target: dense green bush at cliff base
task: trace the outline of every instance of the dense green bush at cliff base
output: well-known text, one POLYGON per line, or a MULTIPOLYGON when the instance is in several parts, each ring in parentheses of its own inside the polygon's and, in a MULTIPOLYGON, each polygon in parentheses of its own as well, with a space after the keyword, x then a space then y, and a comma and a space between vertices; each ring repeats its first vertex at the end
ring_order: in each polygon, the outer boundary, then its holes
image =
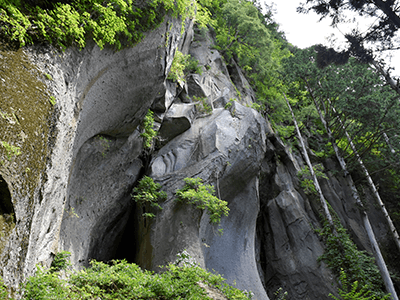
MULTIPOLYGON (((165 300, 188 299, 197 300, 208 299, 206 292, 200 285, 204 285, 216 288, 229 299, 245 300, 251 299, 251 293, 241 291, 226 284, 222 276, 210 273, 193 264, 184 264, 180 266, 172 264, 162 267, 163 272, 157 274, 150 271, 142 270, 139 266, 122 261, 113 261, 109 264, 95 261, 91 261, 91 267, 80 271, 66 271, 62 277, 59 272, 52 268, 48 270, 38 266, 35 276, 28 278, 27 282, 22 285, 23 299, 27 300, 70 299, 119 299, 144 299, 165 300)), ((3 285, 0 289, 0 299, 8 299, 3 285)))

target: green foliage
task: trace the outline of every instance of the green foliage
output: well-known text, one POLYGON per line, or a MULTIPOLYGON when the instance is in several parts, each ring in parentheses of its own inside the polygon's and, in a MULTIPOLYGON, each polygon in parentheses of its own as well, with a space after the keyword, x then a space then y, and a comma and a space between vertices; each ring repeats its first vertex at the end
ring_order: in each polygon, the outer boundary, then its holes
POLYGON ((252 108, 258 111, 259 112, 263 111, 262 110, 262 105, 261 105, 257 103, 253 103, 251 104, 251 108, 252 108))
MULTIPOLYGON (((311 177, 311 173, 309 168, 307 167, 309 166, 305 166, 299 171, 297 175, 300 180, 300 185, 304 190, 306 194, 312 195, 312 194, 316 195, 317 193, 313 180, 311 177)), ((322 164, 318 164, 314 166, 313 167, 313 171, 317 178, 321 178, 328 179, 324 172, 324 168, 322 164)))
POLYGON ((59 272, 53 272, 49 270, 45 270, 45 268, 38 265, 35 276, 31 276, 22 286, 24 293, 22 300, 29 300, 33 299, 37 300, 60 299, 79 299, 77 294, 69 298, 70 292, 70 288, 65 281, 59 278, 59 272))
POLYGON ((4 283, 2 279, 0 277, 0 299, 2 300, 6 300, 13 299, 9 297, 9 292, 8 294, 7 288, 4 283))
POLYGON ((330 293, 329 296, 336 300, 376 300, 381 299, 379 300, 391 299, 390 294, 386 295, 381 298, 376 298, 373 294, 368 284, 360 287, 358 281, 354 281, 351 285, 348 281, 347 276, 343 268, 340 273, 340 277, 339 279, 341 283, 342 288, 339 288, 339 292, 340 298, 338 298, 330 293))
POLYGON ((1 141, 2 146, 5 148, 7 153, 6 154, 8 160, 10 161, 13 156, 17 156, 21 154, 20 147, 11 145, 8 143, 4 141, 1 141))
POLYGON ((201 113, 210 114, 212 111, 212 107, 206 102, 207 98, 205 97, 199 97, 193 96, 193 100, 197 102, 196 107, 197 111, 201 113))
POLYGON ((226 103, 224 107, 225 109, 229 110, 232 106, 235 101, 237 101, 237 99, 231 98, 230 97, 229 102, 226 103))
POLYGON ((209 185, 204 185, 201 178, 184 178, 185 185, 182 189, 178 189, 176 193, 177 201, 180 201, 194 205, 197 209, 206 210, 210 217, 210 222, 214 224, 219 224, 223 215, 228 216, 229 212, 228 203, 225 201, 219 199, 214 195, 215 191, 213 186, 209 185))
MULTIPOLYGON (((70 45, 76 45, 80 48, 85 47, 87 37, 91 37, 102 50, 106 44, 113 46, 118 50, 124 47, 133 45, 140 41, 144 32, 154 28, 161 23, 165 14, 170 12, 175 17, 182 16, 182 29, 184 21, 187 17, 193 18, 195 9, 190 0, 158 0, 148 1, 139 5, 130 0, 83 0, 73 1, 69 4, 58 3, 49 8, 44 9, 38 6, 33 7, 20 1, 4 0, 0 2, 0 34, 12 41, 17 42, 21 46, 35 42, 48 42, 59 46, 63 49, 70 45)), ((204 18, 207 11, 201 10, 204 18)))
MULTIPOLYGON (((139 182, 137 186, 133 190, 133 194, 131 196, 135 201, 141 205, 150 205, 150 207, 156 208, 162 210, 162 207, 158 203, 166 200, 167 195, 164 191, 160 191, 161 185, 154 182, 152 178, 145 175, 139 182)), ((151 213, 144 213, 143 216, 152 218, 155 215, 151 213)))
POLYGON ((280 288, 279 288, 274 292, 275 298, 275 300, 284 300, 288 299, 286 297, 288 296, 288 292, 283 290, 281 286, 280 288))
POLYGON ((44 76, 45 74, 46 79, 51 80, 53 80, 52 76, 49 74, 45 73, 44 76))
MULTIPOLYGON (((244 72, 252 87, 256 91, 257 99, 265 110, 269 113, 273 113, 272 107, 276 107, 276 102, 281 103, 282 107, 287 107, 281 95, 284 88, 279 74, 282 70, 282 60, 291 55, 287 47, 287 43, 280 33, 277 32, 277 26, 271 18, 271 14, 263 15, 262 11, 256 7, 252 1, 228 0, 220 3, 222 4, 216 18, 219 24, 215 27, 217 44, 216 48, 221 51, 225 58, 225 61, 230 62, 232 57, 235 59, 244 72)), ((280 116, 277 111, 276 116, 280 116)))
POLYGON ((174 57, 169 74, 168 73, 167 79, 174 80, 172 81, 177 82, 181 85, 184 85, 186 75, 190 73, 195 73, 202 74, 202 69, 198 64, 198 60, 191 57, 190 54, 185 55, 177 49, 174 56, 174 57))
POLYGON ((56 254, 52 263, 51 264, 51 269, 49 269, 53 272, 57 272, 62 270, 66 270, 67 267, 71 265, 71 264, 68 260, 71 254, 71 253, 66 251, 61 251, 56 254))
POLYGON ((54 96, 50 96, 49 101, 53 107, 56 103, 56 98, 54 96))
MULTIPOLYGON (((374 258, 365 251, 359 251, 344 227, 341 225, 336 216, 335 215, 334 220, 337 235, 332 232, 332 228, 330 227, 328 222, 325 222, 324 227, 315 231, 323 238, 326 247, 324 253, 319 259, 319 261, 324 261, 334 274, 340 278, 343 270, 345 270, 346 276, 346 283, 352 283, 357 282, 357 284, 352 286, 352 288, 360 286, 362 287, 367 286, 371 293, 370 295, 380 299, 385 297, 384 290, 384 285, 378 269, 374 262, 374 258)), ((348 289, 348 285, 343 287, 343 294, 347 293, 351 296, 352 292, 348 289)), ((354 299, 352 298, 344 298, 344 300, 349 299, 354 299)))
MULTIPOLYGON (((194 263, 181 266, 177 263, 161 267, 163 271, 159 274, 149 271, 143 270, 135 264, 130 264, 123 260, 117 260, 107 264, 93 260, 90 268, 77 271, 70 271, 68 276, 60 276, 59 272, 51 269, 46 270, 38 265, 35 276, 29 277, 26 283, 22 285, 23 300, 33 299, 37 300, 60 299, 94 299, 154 299, 163 300, 190 299, 194 300, 209 299, 203 286, 213 287, 219 290, 230 299, 244 300, 251 299, 251 293, 243 292, 226 284, 222 276, 208 272, 194 263)), ((6 299, 5 288, 0 289, 0 296, 5 296, 0 299, 6 299)))
POLYGON ((154 138, 157 136, 157 132, 153 129, 154 123, 154 119, 153 117, 154 113, 150 110, 149 109, 142 123, 143 128, 143 132, 139 135, 144 138, 144 148, 147 149, 151 149, 153 145, 154 138))

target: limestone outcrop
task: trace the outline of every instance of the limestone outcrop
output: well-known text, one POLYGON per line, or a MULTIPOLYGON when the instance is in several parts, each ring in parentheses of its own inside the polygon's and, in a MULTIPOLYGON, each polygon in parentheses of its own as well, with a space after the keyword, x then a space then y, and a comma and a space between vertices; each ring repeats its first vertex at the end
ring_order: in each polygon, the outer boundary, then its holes
MULTIPOLYGON (((70 47, 63 54, 44 46, 25 49, 25 56, 37 67, 37 72, 51 75, 52 80, 46 82, 50 94, 54 95, 57 103, 42 122, 50 125, 43 130, 42 138, 46 141, 46 148, 40 152, 44 165, 37 176, 38 180, 31 190, 24 190, 29 171, 16 176, 12 170, 23 161, 18 157, 0 167, 0 184, 2 201, 12 202, 13 209, 4 209, 8 215, 15 214, 15 223, 5 244, 0 265, 5 282, 15 287, 35 270, 35 264, 50 265, 55 254, 63 249, 70 252, 74 268, 88 266, 90 259, 107 260, 123 257, 145 268, 157 270, 159 265, 175 260, 177 254, 185 250, 203 267, 223 274, 229 283, 253 292, 256 299, 269 299, 280 286, 289 293, 289 299, 325 299, 329 293, 335 293, 334 278, 324 264, 316 261, 325 248, 314 229, 320 225, 319 204, 300 189, 297 174, 303 164, 302 158, 291 151, 275 135, 267 119, 251 107, 256 97, 239 68, 233 60, 228 68, 219 52, 213 48, 213 33, 198 31, 191 22, 186 22, 183 35, 180 20, 167 19, 161 26, 151 32, 135 47, 117 52, 91 45, 80 51, 70 47), (186 177, 200 177, 205 182, 214 186, 218 197, 228 202, 229 216, 223 217, 219 226, 211 224, 207 213, 175 201, 177 189, 182 188, 186 177), (145 174, 152 177, 169 196, 153 219, 142 217, 140 206, 131 199, 132 189, 145 174), (167 79, 176 49, 198 60, 202 74, 187 74, 183 85, 167 79), (141 123, 149 108, 154 111, 158 136, 153 149, 144 149, 141 133, 141 123)), ((343 176, 328 172, 329 180, 322 181, 322 188, 327 199, 334 208, 361 248, 370 250, 358 213, 350 199, 351 193, 343 176)), ((326 170, 339 170, 335 160, 326 160, 326 170)), ((376 228, 385 228, 378 212, 374 218, 376 228)), ((384 230, 378 238, 385 239, 384 230)))

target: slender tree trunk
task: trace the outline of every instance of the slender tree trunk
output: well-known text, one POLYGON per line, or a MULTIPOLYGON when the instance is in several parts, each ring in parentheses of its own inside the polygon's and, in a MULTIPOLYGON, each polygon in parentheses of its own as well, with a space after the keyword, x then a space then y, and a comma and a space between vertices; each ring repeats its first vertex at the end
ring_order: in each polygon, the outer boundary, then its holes
POLYGON ((347 167, 344 159, 341 155, 338 147, 334 140, 333 135, 324 118, 316 100, 311 93, 311 97, 318 112, 321 120, 327 132, 328 136, 331 141, 333 147, 337 158, 343 171, 349 185, 352 191, 353 197, 357 204, 357 205, 361 207, 361 213, 362 221, 372 247, 375 258, 387 291, 391 294, 393 300, 399 300, 385 262, 381 253, 379 246, 377 242, 369 220, 367 212, 365 210, 356 188, 352 179, 348 174, 347 167))
POLYGON ((400 95, 400 86, 399 82, 396 82, 391 76, 387 70, 386 72, 383 68, 377 61, 373 60, 371 63, 385 79, 386 81, 395 92, 400 95))
POLYGON ((296 131, 302 147, 303 151, 304 158, 310 171, 316 191, 318 193, 325 217, 328 221, 330 226, 331 226, 333 232, 335 233, 334 225, 333 220, 326 202, 321 189, 316 175, 315 174, 314 170, 308 155, 307 150, 296 120, 295 116, 288 100, 285 94, 283 94, 285 98, 290 111, 292 115, 293 121, 295 125, 296 131))
POLYGON ((383 280, 387 290, 390 293, 393 300, 398 300, 398 297, 394 287, 392 281, 381 253, 380 250, 379 246, 375 238, 375 236, 370 223, 369 220, 367 213, 364 210, 362 213, 363 223, 364 221, 364 226, 366 230, 370 241, 372 245, 376 260, 379 269, 383 280))
MULTIPOLYGON (((390 231, 394 239, 396 245, 399 251, 400 251, 400 238, 394 225, 390 217, 382 200, 381 199, 376 187, 369 173, 357 151, 357 150, 349 135, 347 131, 345 131, 345 135, 355 155, 358 162, 366 177, 368 182, 377 202, 381 209, 386 219, 390 229, 390 231)), ((334 107, 333 108, 333 109, 336 114, 336 111, 334 107)), ((339 119, 339 121, 342 125, 343 126, 342 122, 339 119)))
POLYGON ((392 154, 395 154, 396 152, 390 143, 390 140, 386 133, 384 132, 383 134, 385 141, 389 148, 392 154))

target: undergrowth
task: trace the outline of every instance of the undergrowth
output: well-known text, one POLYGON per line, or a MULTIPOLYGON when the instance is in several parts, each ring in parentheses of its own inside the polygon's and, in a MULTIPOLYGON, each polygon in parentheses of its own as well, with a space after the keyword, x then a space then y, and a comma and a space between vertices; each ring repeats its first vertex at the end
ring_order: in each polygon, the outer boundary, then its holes
MULTIPOLYGON (((210 299, 200 284, 215 288, 221 292, 230 299, 244 300, 251 299, 251 293, 241 291, 225 283, 225 279, 221 276, 207 271, 194 264, 186 264, 180 265, 172 263, 162 267, 162 273, 156 273, 141 269, 138 265, 129 263, 124 260, 114 260, 108 264, 92 260, 90 268, 86 268, 79 271, 73 270, 56 270, 52 268, 46 269, 38 265, 35 275, 28 278, 26 282, 21 285, 22 300, 33 299, 37 300, 60 299, 86 299, 90 300, 101 299, 141 299, 164 300, 189 299, 195 300, 210 299)), ((0 299, 8 299, 6 289, 3 283, 0 287, 0 299)))
MULTIPOLYGON (((366 285, 371 292, 368 295, 376 298, 365 298, 368 299, 386 299, 387 296, 384 292, 384 284, 379 271, 375 263, 375 259, 367 252, 358 250, 356 245, 351 239, 345 228, 341 224, 335 214, 332 214, 334 219, 336 234, 334 234, 328 221, 325 222, 324 227, 315 231, 322 237, 326 247, 323 255, 319 257, 319 261, 323 261, 330 268, 340 281, 343 289, 338 291, 343 294, 350 293, 351 296, 351 291, 355 287, 354 283, 357 282, 355 292, 360 292, 366 285), (342 281, 345 275, 346 285, 342 281), (351 289, 347 289, 350 284, 351 289), (343 276, 343 270, 346 270, 343 276)), ((344 297, 343 300, 352 299, 365 299, 363 298, 348 298, 344 297)))

